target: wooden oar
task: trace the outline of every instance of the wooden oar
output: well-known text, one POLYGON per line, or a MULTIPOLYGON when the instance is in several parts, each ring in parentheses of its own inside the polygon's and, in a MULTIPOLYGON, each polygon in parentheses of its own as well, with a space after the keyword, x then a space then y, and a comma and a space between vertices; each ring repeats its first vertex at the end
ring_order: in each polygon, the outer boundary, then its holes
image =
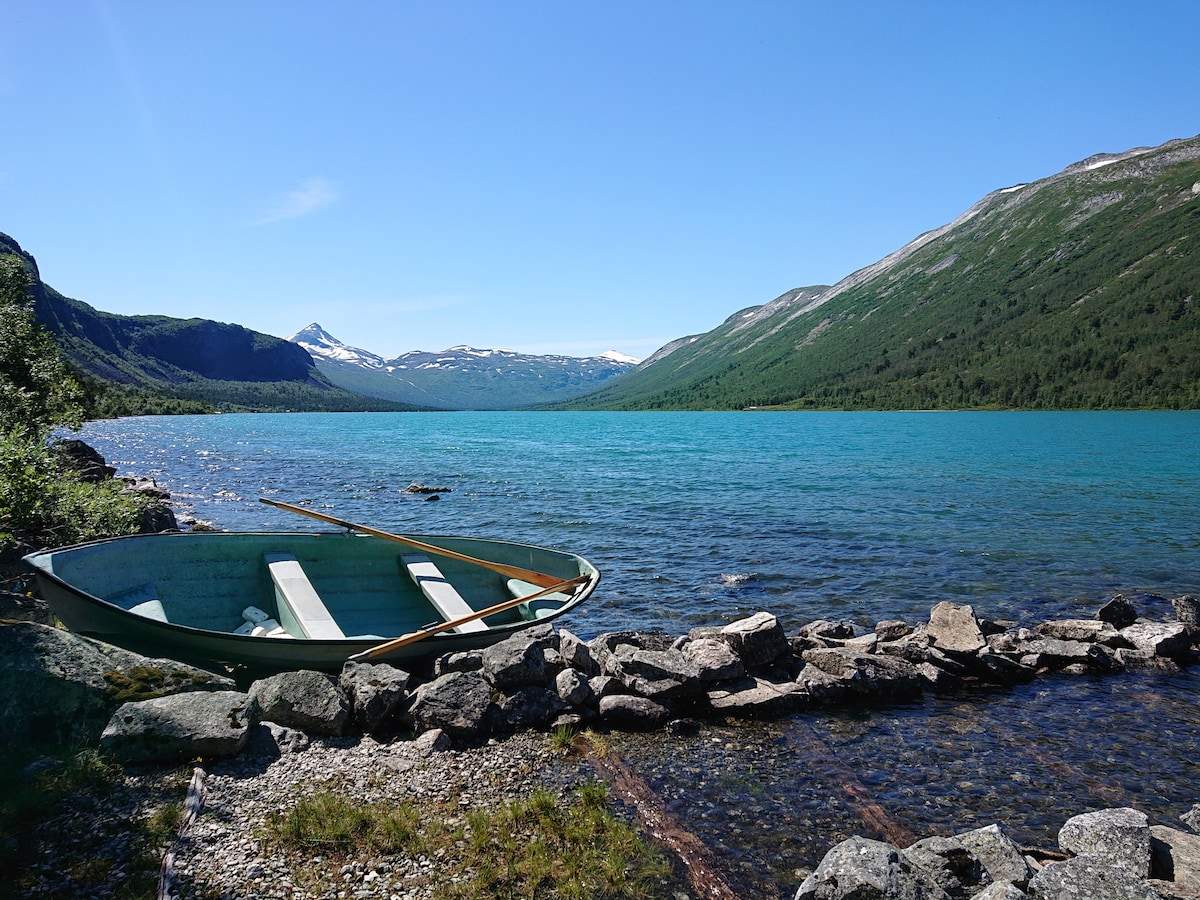
POLYGON ((519 605, 552 593, 560 593, 589 581, 590 576, 582 575, 571 579, 559 581, 538 591, 496 604, 488 608, 428 626, 418 631, 407 634, 348 657, 349 661, 361 661, 375 658, 435 634, 450 630, 460 625, 504 611, 519 605))
POLYGON ((551 587, 562 583, 558 577, 523 568, 481 559, 406 537, 348 521, 307 508, 265 498, 260 498, 260 502, 285 510, 313 518, 324 522, 396 542, 429 553, 436 554, 489 569, 503 575, 543 587, 551 587))

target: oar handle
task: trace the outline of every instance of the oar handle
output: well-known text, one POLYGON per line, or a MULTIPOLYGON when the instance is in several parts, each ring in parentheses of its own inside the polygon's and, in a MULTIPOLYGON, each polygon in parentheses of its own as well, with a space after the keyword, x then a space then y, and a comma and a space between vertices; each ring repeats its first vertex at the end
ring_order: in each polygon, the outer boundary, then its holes
POLYGON ((417 540, 364 525, 351 522, 318 511, 288 503, 259 497, 262 503, 324 522, 396 542, 420 550, 486 568, 509 578, 515 578, 542 587, 549 587, 562 583, 558 577, 511 565, 481 559, 417 540))
POLYGON ((460 625, 498 613, 539 598, 548 594, 564 592, 588 581, 590 576, 582 575, 571 579, 564 580, 535 592, 496 604, 483 610, 473 612, 444 622, 431 625, 418 631, 407 634, 348 657, 349 661, 359 662, 376 658, 435 634, 454 629, 460 625))

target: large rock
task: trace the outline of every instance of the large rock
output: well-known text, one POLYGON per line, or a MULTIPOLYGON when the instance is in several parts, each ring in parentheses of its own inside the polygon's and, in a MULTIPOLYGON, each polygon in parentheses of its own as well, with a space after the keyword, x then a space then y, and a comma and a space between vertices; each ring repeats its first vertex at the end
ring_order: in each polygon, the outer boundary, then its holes
POLYGON ((588 706, 594 703, 596 699, 587 678, 574 668, 565 668, 556 676, 555 687, 560 698, 571 707, 581 707, 588 706))
POLYGON ((387 664, 363 664, 347 661, 339 677, 339 686, 350 704, 352 721, 363 732, 374 733, 382 729, 402 711, 411 677, 407 672, 387 664))
POLYGON ((1196 628, 1200 626, 1200 599, 1192 595, 1183 595, 1171 599, 1171 604, 1180 623, 1196 628))
POLYGON ((742 718, 773 718, 791 714, 804 710, 809 704, 812 696, 805 687, 796 682, 778 683, 759 678, 747 677, 738 681, 708 691, 709 706, 716 713, 742 718))
POLYGON ((631 644, 619 644, 605 657, 603 665, 605 672, 619 679, 628 690, 661 703, 669 703, 700 694, 703 690, 698 667, 681 651, 672 647, 661 649, 644 649, 631 644))
POLYGON ((1138 611, 1130 599, 1122 594, 1117 594, 1102 606, 1096 615, 1096 619, 1111 624, 1119 630, 1135 623, 1138 617, 1138 611))
POLYGON ((48 626, 54 626, 54 616, 48 605, 39 598, 6 591, 0 591, 0 621, 16 621, 33 622, 48 626))
POLYGON ((745 666, 743 660, 726 641, 709 638, 702 638, 688 641, 680 648, 687 660, 695 666, 700 680, 707 684, 741 678, 745 673, 745 666))
POLYGON ((972 607, 968 605, 962 606, 943 600, 932 608, 927 630, 930 641, 941 650, 956 653, 976 653, 986 645, 986 641, 972 607))
POLYGON ((498 732, 514 732, 529 729, 543 729, 561 713, 569 708, 556 691, 539 685, 527 685, 504 693, 493 699, 488 715, 491 728, 498 732))
POLYGON ((1112 652, 1100 644, 1092 642, 1044 637, 1026 642, 1023 646, 1022 663, 1035 669, 1046 668, 1057 670, 1076 665, 1108 671, 1120 668, 1112 652))
POLYGON ((250 693, 258 702, 264 720, 312 734, 337 736, 344 734, 350 718, 349 704, 332 677, 323 673, 309 670, 282 673, 258 680, 251 685, 250 693))
POLYGON ((866 654, 843 648, 817 648, 805 651, 802 655, 804 662, 843 683, 849 691, 860 696, 881 699, 911 699, 921 695, 923 681, 913 665, 902 658, 882 655, 866 654))
POLYGON ((48 747, 61 744, 93 744, 99 738, 114 711, 123 702, 188 691, 233 690, 234 681, 202 669, 169 660, 150 658, 41 624, 20 622, 0 625, 0 744, 15 747, 48 747))
POLYGON ((1151 837, 1151 878, 1172 883, 1172 889, 1182 895, 1200 897, 1200 835, 1156 825, 1150 827, 1151 837))
POLYGON ((1165 900, 1162 895, 1126 868, 1101 857, 1085 855, 1063 861, 1051 863, 1036 874, 1030 881, 1029 893, 1040 900, 1165 900))
POLYGON ((543 686, 547 683, 546 658, 546 643, 540 627, 536 629, 528 629, 484 649, 482 656, 482 670, 488 681, 501 690, 513 689, 533 685, 543 686))
POLYGON ((910 863, 897 848, 889 844, 860 837, 853 837, 838 844, 827 853, 816 869, 800 886, 794 900, 949 900, 948 895, 924 872, 910 863))
POLYGON ((670 717, 669 709, 645 697, 623 694, 604 696, 599 702, 599 711, 601 718, 607 726, 618 730, 631 731, 649 731, 662 726, 670 717))
POLYGON ((747 667, 754 668, 769 666, 781 657, 790 653, 790 646, 785 633, 777 618, 768 612, 757 612, 749 617, 729 623, 721 631, 721 638, 729 644, 747 667))
POLYGON ((1079 641, 1103 644, 1114 648, 1130 646, 1128 642, 1111 623, 1097 619, 1071 619, 1046 622, 1036 626, 1036 632, 1046 637, 1066 641, 1079 641))
POLYGON ((1136 649, 1152 652, 1155 656, 1179 661, 1189 659, 1191 650, 1191 637, 1187 626, 1177 623, 1136 623, 1120 630, 1122 634, 1136 649))
POLYGON ((1150 831, 1146 814, 1131 808, 1114 808, 1074 816, 1063 825, 1058 836, 1059 847, 1064 851, 1078 856, 1089 855, 1123 867, 1139 878, 1148 877, 1150 870, 1150 831))
POLYGON ((179 694, 122 704, 111 718, 100 739, 100 749, 123 763, 177 763, 201 757, 223 757, 237 755, 246 744, 250 728, 257 723, 259 710, 256 701, 247 694, 235 691, 216 691, 179 694))
POLYGON ((565 629, 559 629, 559 653, 565 664, 578 671, 588 678, 601 674, 600 667, 593 657, 589 645, 578 637, 565 629))
POLYGON ((485 735, 488 725, 487 716, 494 688, 480 672, 451 672, 418 687, 407 715, 417 733, 437 729, 443 730, 451 739, 461 741, 474 741, 485 735))
POLYGON ((994 824, 955 835, 956 839, 976 856, 995 882, 1009 882, 1024 888, 1034 873, 1022 850, 1008 835, 1000 825, 994 824))
POLYGON ((911 863, 922 870, 954 900, 968 900, 992 882, 992 878, 977 856, 956 839, 943 837, 931 837, 916 842, 903 851, 903 855, 911 863))

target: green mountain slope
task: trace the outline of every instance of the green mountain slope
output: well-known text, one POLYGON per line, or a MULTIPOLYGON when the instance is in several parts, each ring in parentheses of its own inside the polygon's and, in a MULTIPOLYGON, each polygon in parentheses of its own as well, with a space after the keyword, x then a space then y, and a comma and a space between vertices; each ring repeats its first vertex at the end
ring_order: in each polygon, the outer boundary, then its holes
POLYGON ((413 408, 355 394, 335 386, 317 370, 310 356, 296 344, 235 325, 200 319, 178 319, 162 316, 124 316, 103 312, 62 295, 41 281, 35 260, 11 238, 0 233, 0 254, 19 255, 31 277, 36 319, 49 330, 72 366, 86 378, 92 392, 105 397, 101 407, 119 412, 171 408, 191 411, 208 407, 230 410, 314 410, 337 411, 413 408))
POLYGON ((921 236, 890 256, 828 288, 799 289, 735 315, 712 332, 677 342, 610 386, 569 405, 573 408, 658 409, 734 409, 757 407, 873 409, 1026 408, 1198 408, 1200 400, 1200 137, 1118 155, 1093 157, 1047 179, 991 193, 949 225, 921 236))

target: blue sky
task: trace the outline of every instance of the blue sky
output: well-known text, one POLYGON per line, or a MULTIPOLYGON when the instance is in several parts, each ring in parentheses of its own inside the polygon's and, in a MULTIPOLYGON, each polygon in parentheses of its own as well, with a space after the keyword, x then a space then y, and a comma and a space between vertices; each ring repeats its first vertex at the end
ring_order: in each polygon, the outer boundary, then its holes
POLYGON ((285 337, 316 320, 342 341, 386 356, 463 344, 585 356, 611 349, 642 358, 673 338, 710 330, 732 313, 800 286, 835 282, 956 216, 991 190, 1051 175, 1081 158, 1200 134, 1200 2, 1170 2, 659 2, 220 2, 6 0, 0 33, 0 227, 37 258, 43 279, 63 293, 109 312, 210 318, 285 337))

